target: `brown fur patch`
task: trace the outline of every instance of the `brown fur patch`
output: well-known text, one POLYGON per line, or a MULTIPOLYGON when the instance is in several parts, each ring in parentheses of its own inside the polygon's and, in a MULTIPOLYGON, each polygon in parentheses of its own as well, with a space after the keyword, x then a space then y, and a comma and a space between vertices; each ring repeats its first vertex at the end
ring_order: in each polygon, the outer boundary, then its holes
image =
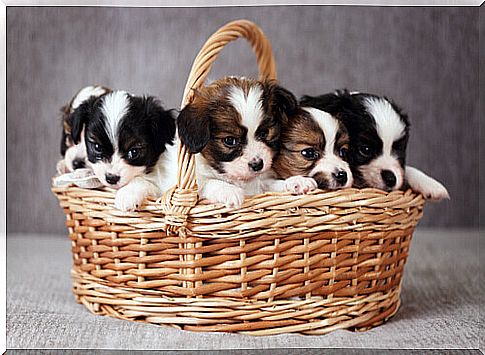
POLYGON ((310 115, 301 109, 297 114, 289 119, 289 123, 284 127, 281 136, 281 150, 274 163, 274 169, 279 178, 286 178, 297 175, 301 175, 305 176, 309 174, 316 162, 306 159, 302 156, 301 151, 308 148, 313 148, 321 155, 325 148, 325 138, 321 129, 315 121, 308 116, 310 115))
MULTIPOLYGON (((279 178, 286 178, 297 175, 308 176, 315 165, 324 155, 326 142, 324 134, 320 127, 310 116, 307 112, 300 110, 297 114, 289 119, 289 123, 284 127, 281 136, 282 149, 276 158, 273 166, 276 173, 279 178), (304 158, 301 151, 312 147, 319 155, 319 159, 313 161, 304 158)), ((334 149, 337 156, 341 147, 348 147, 349 138, 347 132, 343 126, 339 123, 339 132, 337 135, 334 149)))

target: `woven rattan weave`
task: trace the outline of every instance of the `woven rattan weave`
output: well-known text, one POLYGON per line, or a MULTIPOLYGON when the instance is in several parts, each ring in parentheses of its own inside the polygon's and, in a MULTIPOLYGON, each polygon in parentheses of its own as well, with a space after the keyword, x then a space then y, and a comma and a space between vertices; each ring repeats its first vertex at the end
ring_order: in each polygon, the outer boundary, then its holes
MULTIPOLYGON (((195 174, 195 159, 181 146, 179 153, 178 184, 158 201, 150 200, 137 212, 120 212, 114 206, 114 191, 107 189, 88 190, 75 187, 52 188, 66 214, 73 255, 73 290, 78 300, 94 313, 130 320, 175 326, 185 330, 239 332, 256 335, 287 333, 322 334, 337 329, 366 329, 381 323, 393 315, 399 307, 400 285, 413 231, 422 215, 424 198, 410 190, 387 193, 376 189, 347 189, 335 191, 317 191, 300 197, 281 193, 268 193, 248 198, 240 209, 230 211, 220 206, 198 201, 195 174)), ((255 51, 261 78, 276 79, 276 67, 269 42, 258 27, 249 21, 239 20, 225 25, 210 37, 196 57, 185 89, 183 106, 191 101, 193 90, 201 87, 217 55, 227 43, 241 37, 247 39, 255 51)))

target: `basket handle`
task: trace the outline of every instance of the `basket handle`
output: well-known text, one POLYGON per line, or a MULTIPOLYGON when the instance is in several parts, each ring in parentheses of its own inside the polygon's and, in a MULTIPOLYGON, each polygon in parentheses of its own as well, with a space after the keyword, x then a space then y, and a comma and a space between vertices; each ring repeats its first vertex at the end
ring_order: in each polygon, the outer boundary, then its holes
MULTIPOLYGON (((200 50, 193 63, 185 88, 181 107, 183 108, 193 100, 195 90, 203 87, 206 78, 214 62, 223 48, 229 43, 239 38, 244 38, 249 41, 255 53, 259 69, 259 79, 277 79, 276 66, 270 42, 259 27, 251 21, 245 20, 237 20, 228 23, 211 35, 200 50)), ((198 198, 195 171, 195 157, 186 149, 184 145, 180 144, 178 155, 178 168, 177 185, 165 195, 164 199, 166 210, 166 222, 169 230, 182 226, 190 209, 197 203, 198 198)))

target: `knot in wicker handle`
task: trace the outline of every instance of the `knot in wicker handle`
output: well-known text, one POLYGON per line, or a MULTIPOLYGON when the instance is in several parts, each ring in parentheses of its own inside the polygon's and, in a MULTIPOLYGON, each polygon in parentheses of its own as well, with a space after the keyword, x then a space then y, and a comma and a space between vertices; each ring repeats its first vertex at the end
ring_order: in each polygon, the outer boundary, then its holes
MULTIPOLYGON (((195 59, 192 66, 184 92, 182 104, 182 108, 191 102, 194 96, 194 91, 202 87, 213 63, 217 58, 222 49, 229 43, 239 38, 244 38, 249 41, 255 53, 259 69, 259 79, 277 79, 276 66, 270 42, 259 27, 251 21, 245 20, 236 20, 225 25, 215 32, 204 44, 195 59)), ((170 209, 170 215, 187 216, 189 209, 197 203, 197 187, 195 171, 195 160, 193 155, 189 153, 185 147, 181 143, 178 153, 178 169, 177 184, 176 188, 169 191, 164 199, 166 203, 165 207, 168 212, 170 209), (188 201, 186 197, 190 197, 192 201, 188 201)), ((167 228, 169 232, 179 228, 181 223, 171 223, 167 221, 169 225, 167 228)))

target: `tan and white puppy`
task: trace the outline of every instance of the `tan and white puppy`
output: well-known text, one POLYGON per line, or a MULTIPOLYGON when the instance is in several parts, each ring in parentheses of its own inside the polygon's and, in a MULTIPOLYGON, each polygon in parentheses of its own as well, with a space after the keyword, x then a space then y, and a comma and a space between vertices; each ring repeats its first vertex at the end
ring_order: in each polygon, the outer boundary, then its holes
POLYGON ((272 170, 273 160, 280 148, 280 129, 294 113, 298 106, 296 98, 287 90, 278 85, 275 81, 258 81, 244 78, 229 77, 212 83, 196 92, 194 100, 182 110, 178 117, 178 132, 180 139, 191 153, 201 153, 196 156, 197 176, 200 197, 214 203, 221 203, 230 208, 237 208, 241 206, 245 196, 270 191, 284 189, 284 185, 274 179, 272 170))
MULTIPOLYGON (((60 174, 71 172, 76 169, 85 168, 87 164, 86 157, 86 150, 84 142, 84 138, 82 134, 74 140, 72 135, 73 123, 71 118, 73 111, 79 107, 83 102, 92 97, 100 97, 112 91, 111 89, 101 86, 87 86, 82 89, 73 97, 69 103, 61 108, 63 125, 61 141, 61 147, 60 151, 63 158, 57 162, 57 172, 60 174), (76 139, 79 143, 74 143, 76 139)), ((83 127, 74 127, 75 131, 81 129, 82 132, 83 127)))
POLYGON ((274 170, 277 176, 283 179, 292 178, 294 189, 301 193, 306 193, 313 190, 317 187, 321 189, 334 189, 351 187, 353 182, 352 174, 346 159, 349 140, 348 134, 343 124, 326 112, 309 107, 300 109, 282 129, 281 138, 281 150, 274 163, 274 170))

